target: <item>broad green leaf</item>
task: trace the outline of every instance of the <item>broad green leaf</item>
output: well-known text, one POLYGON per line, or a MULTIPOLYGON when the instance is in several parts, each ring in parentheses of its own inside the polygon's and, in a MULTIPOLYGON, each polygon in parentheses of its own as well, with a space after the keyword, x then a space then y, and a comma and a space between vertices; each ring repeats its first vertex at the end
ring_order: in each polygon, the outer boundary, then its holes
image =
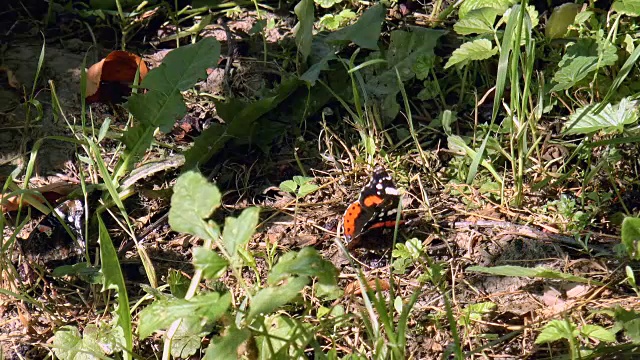
POLYGON ((69 276, 76 276, 82 280, 92 284, 102 284, 104 280, 103 276, 99 268, 93 266, 85 262, 75 264, 71 265, 65 265, 57 267, 52 271, 52 276, 56 277, 69 276))
POLYGON ((251 332, 247 329, 239 329, 233 324, 225 331, 224 331, 222 336, 218 336, 212 339, 205 353, 204 360, 235 360, 241 357, 237 352, 240 345, 251 337, 251 332))
MULTIPOLYGON (((311 324, 298 321, 288 316, 280 315, 275 315, 265 319, 263 328, 268 329, 268 334, 263 336, 256 336, 256 343, 259 355, 258 360, 285 359, 291 359, 300 360, 308 358, 302 354, 301 350, 306 348, 312 339, 314 335, 311 324)), ((356 356, 351 358, 351 360, 361 359, 356 356)))
POLYGON ((169 213, 169 224, 174 231, 186 233, 194 235, 204 239, 211 237, 210 232, 215 230, 213 224, 205 222, 204 219, 208 218, 216 208, 220 206, 221 195, 217 187, 207 181, 207 179, 198 172, 192 171, 188 171, 179 177, 174 187, 174 192, 171 199, 171 207, 169 213))
POLYGON ((222 239, 224 245, 231 258, 235 260, 239 259, 238 254, 239 249, 244 249, 250 240, 254 233, 259 220, 259 216, 260 208, 255 207, 245 209, 237 219, 233 217, 227 217, 225 220, 225 224, 222 239))
POLYGON ((338 17, 331 14, 325 14, 319 19, 318 24, 322 27, 327 30, 333 31, 339 29, 340 27, 340 20, 338 17))
POLYGON ((575 337, 576 328, 575 324, 565 320, 552 320, 544 326, 541 332, 538 336, 535 341, 536 344, 541 344, 548 343, 563 339, 569 339, 575 337))
POLYGON ((100 248, 101 270, 104 277, 103 292, 108 289, 116 290, 118 295, 117 300, 118 305, 116 312, 118 316, 117 321, 117 325, 122 329, 124 342, 123 358, 126 360, 130 359, 130 355, 133 345, 133 340, 130 311, 127 289, 124 280, 117 253, 110 237, 107 229, 100 215, 98 215, 99 240, 100 248))
POLYGON ((102 331, 99 327, 94 324, 88 324, 85 328, 82 337, 75 326, 63 326, 55 332, 52 345, 54 353, 58 359, 65 360, 95 360, 105 358, 105 355, 111 355, 117 349, 117 345, 112 342, 113 339, 106 339, 110 336, 102 331))
POLYGON ((224 147, 231 138, 227 135, 226 126, 222 124, 213 124, 205 130, 196 138, 192 147, 185 152, 185 160, 184 169, 195 169, 201 164, 205 163, 214 155, 224 148, 224 147))
POLYGON ((202 338, 208 334, 211 330, 209 325, 206 329, 199 317, 183 317, 176 331, 171 339, 171 355, 175 358, 187 359, 200 350, 202 338))
POLYGON ((616 341, 616 337, 615 334, 601 326, 595 325, 587 324, 580 327, 580 332, 584 335, 590 338, 595 339, 607 343, 611 343, 616 341))
POLYGON ((600 113, 594 114, 594 109, 600 104, 593 104, 580 108, 565 121, 564 130, 564 134, 587 134, 599 131, 603 131, 607 133, 621 133, 626 125, 635 124, 638 120, 637 101, 633 101, 628 98, 624 98, 616 105, 607 104, 600 113))
POLYGON ((602 286, 601 282, 574 275, 564 273, 554 270, 540 267, 534 268, 530 268, 508 265, 503 266, 490 267, 474 266, 467 268, 467 271, 473 272, 477 272, 495 275, 510 276, 518 276, 534 278, 554 279, 570 281, 581 283, 585 283, 602 286))
POLYGON ((496 17, 504 12, 498 9, 489 7, 482 8, 470 11, 466 17, 459 20, 454 26, 454 30, 460 35, 483 34, 492 33, 495 31, 494 26, 496 17))
POLYGON ((328 9, 326 8, 331 8, 332 6, 341 2, 343 0, 314 0, 314 2, 323 8, 328 9))
POLYGON ((513 2, 510 0, 465 0, 461 5, 458 12, 460 19, 466 18, 472 10, 476 10, 484 8, 494 8, 502 13, 508 9, 513 2))
POLYGON ((293 180, 288 180, 281 182, 279 187, 282 191, 290 193, 295 194, 298 186, 293 180))
POLYGON ((623 221, 622 225, 621 236, 621 241, 626 251, 630 258, 636 260, 640 259, 640 218, 634 217, 626 217, 623 221))
POLYGON ((385 6, 381 4, 377 4, 365 11, 355 24, 352 25, 330 34, 324 40, 328 42, 343 41, 350 41, 362 48, 374 50, 378 50, 378 45, 377 43, 381 33, 382 23, 386 14, 385 6))
POLYGON ((228 308, 231 302, 231 295, 227 293, 221 296, 218 293, 212 292, 211 293, 199 294, 188 300, 175 298, 162 300, 157 300, 142 310, 139 315, 139 321, 138 332, 140 339, 144 339, 156 331, 163 330, 169 327, 174 321, 182 318, 195 317, 204 322, 212 322, 221 316, 228 308))
POLYGON ((430 74, 434 66, 435 58, 429 55, 424 54, 417 57, 415 62, 412 67, 412 70, 415 74, 417 79, 422 80, 426 79, 430 74))
POLYGON ((228 262, 212 250, 201 247, 196 247, 193 251, 193 263, 195 268, 203 271, 204 278, 211 280, 216 279, 222 275, 226 269, 228 262))
POLYGON ((575 18, 582 6, 583 5, 572 3, 565 3, 553 9, 553 11, 545 26, 545 35, 547 39, 552 39, 563 38, 566 34, 569 26, 573 24, 575 18))
POLYGON ((301 185, 298 191, 297 196, 301 198, 302 198, 311 193, 312 193, 318 189, 318 186, 314 184, 308 183, 304 183, 306 184, 301 185))
POLYGON ((293 275, 300 276, 318 277, 318 281, 324 284, 335 285, 338 272, 334 265, 330 262, 326 260, 320 255, 316 249, 310 247, 306 247, 297 252, 292 251, 283 255, 275 266, 271 270, 267 278, 267 283, 273 285, 293 275))
POLYGON ((466 65, 469 61, 476 60, 483 60, 491 57, 498 53, 498 48, 492 46, 492 43, 486 39, 476 39, 476 40, 462 44, 458 49, 454 50, 445 67, 445 69, 458 64, 462 66, 466 65))
POLYGON ((409 32, 397 30, 391 33, 389 47, 385 59, 387 63, 385 68, 374 76, 366 78, 368 90, 377 95, 391 95, 395 96, 399 91, 396 68, 403 82, 409 80, 415 76, 413 68, 417 58, 424 62, 435 57, 434 50, 438 40, 443 34, 441 31, 428 29, 414 29, 415 31, 409 32))
POLYGON ((559 64, 560 69, 554 74, 553 81, 556 83, 550 91, 559 91, 567 89, 571 87, 588 76, 592 72, 603 67, 614 65, 618 58, 616 47, 608 41, 604 40, 599 44, 595 40, 591 39, 582 38, 568 47, 566 52, 559 64))
POLYGON ((259 290, 252 299, 249 311, 248 318, 251 319, 257 315, 270 313, 293 300, 310 281, 309 277, 303 276, 301 277, 290 277, 282 284, 278 286, 272 286, 259 290))
POLYGON ((293 181, 297 184, 301 186, 302 185, 308 183, 314 179, 315 178, 310 177, 306 177, 297 175, 295 176, 293 176, 293 181))
POLYGON ((617 0, 612 5, 611 9, 621 14, 627 15, 633 17, 640 16, 640 0, 617 0))
POLYGON ((198 81, 206 78, 206 68, 215 67, 220 55, 220 44, 213 37, 207 37, 194 44, 181 47, 170 52, 164 59, 162 64, 149 72, 140 85, 140 86, 149 90, 145 93, 132 94, 125 106, 143 126, 152 127, 159 127, 162 132, 169 132, 175 121, 186 114, 186 108, 180 92, 189 89, 198 81))
POLYGON ((628 311, 621 307, 617 306, 614 311, 614 317, 616 321, 614 326, 611 331, 614 333, 618 332, 621 328, 625 330, 625 335, 628 336, 632 343, 636 344, 640 344, 640 314, 632 310, 628 311))
POLYGON ((314 15, 314 0, 301 0, 294 8, 294 12, 298 19, 298 23, 294 26, 295 41, 303 62, 305 62, 311 51, 313 37, 314 15))
POLYGON ((187 294, 190 283, 190 279, 180 271, 172 269, 170 269, 168 273, 167 280, 170 289, 170 293, 177 298, 184 298, 187 294))

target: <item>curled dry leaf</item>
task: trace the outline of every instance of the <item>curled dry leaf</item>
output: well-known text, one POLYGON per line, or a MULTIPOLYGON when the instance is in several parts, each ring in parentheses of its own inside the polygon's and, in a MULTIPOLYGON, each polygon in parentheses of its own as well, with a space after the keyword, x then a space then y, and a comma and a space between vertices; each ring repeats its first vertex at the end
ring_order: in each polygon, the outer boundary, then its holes
MULTIPOLYGON (((32 202, 36 201, 43 205, 47 201, 52 204, 54 204, 63 197, 70 194, 73 191, 78 188, 78 184, 66 183, 59 182, 61 183, 52 183, 39 188, 33 189, 41 194, 41 196, 31 196, 23 198, 23 207, 32 205, 32 202)), ((0 194, 0 210, 4 213, 18 210, 20 202, 20 196, 12 196, 5 199, 5 195, 0 194)))
POLYGON ((93 65, 87 70, 86 87, 86 97, 88 103, 99 102, 109 102, 116 103, 122 101, 123 97, 130 94, 130 85, 133 83, 138 67, 140 67, 140 82, 147 75, 148 69, 144 61, 137 55, 124 51, 112 51, 109 55, 99 62, 93 65))
POLYGON ((21 85, 17 78, 12 70, 5 66, 0 66, 0 72, 5 72, 7 75, 7 81, 9 85, 10 86, 16 89, 20 89, 21 85))

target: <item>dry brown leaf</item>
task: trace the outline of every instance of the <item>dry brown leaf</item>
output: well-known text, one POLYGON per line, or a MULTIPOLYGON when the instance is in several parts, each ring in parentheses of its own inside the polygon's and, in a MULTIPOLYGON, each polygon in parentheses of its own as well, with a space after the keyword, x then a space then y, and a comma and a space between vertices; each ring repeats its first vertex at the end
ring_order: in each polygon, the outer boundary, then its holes
POLYGON ((20 89, 21 85, 17 78, 12 70, 5 66, 0 66, 0 72, 5 72, 7 75, 8 82, 9 86, 10 86, 16 89, 20 89))
POLYGON ((109 86, 115 86, 124 92, 130 91, 129 87, 134 81, 136 72, 140 67, 140 83, 149 71, 144 61, 137 55, 124 51, 112 51, 109 55, 99 62, 93 65, 87 70, 86 89, 87 103, 98 102, 119 102, 118 96, 121 93, 115 93, 109 90, 109 86))
MULTIPOLYGON (((389 290, 390 286, 389 281, 377 278, 372 278, 367 281, 368 287, 375 290, 380 291, 384 291, 389 290)), ((347 285, 344 292, 345 296, 354 295, 361 295, 363 291, 362 287, 360 286, 360 282, 356 280, 347 285)))
MULTIPOLYGON (((43 196, 32 196, 31 198, 43 205, 47 201, 50 203, 54 203, 59 199, 69 194, 73 191, 78 188, 77 184, 59 182, 46 185, 32 190, 39 192, 43 196)), ((5 195, 0 194, 0 200, 2 203, 0 206, 0 210, 4 213, 18 210, 20 203, 20 196, 12 196, 5 199, 5 195)), ((23 206, 29 206, 30 202, 25 198, 23 200, 23 206)))

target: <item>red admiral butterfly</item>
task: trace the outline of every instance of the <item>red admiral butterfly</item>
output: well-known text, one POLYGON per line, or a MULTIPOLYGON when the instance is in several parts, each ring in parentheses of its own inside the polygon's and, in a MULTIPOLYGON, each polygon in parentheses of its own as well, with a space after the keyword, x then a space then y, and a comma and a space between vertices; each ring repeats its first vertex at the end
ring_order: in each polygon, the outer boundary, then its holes
POLYGON ((385 227, 395 227, 396 221, 397 208, 400 200, 400 195, 394 184, 393 179, 385 169, 381 167, 376 167, 368 184, 363 188, 357 201, 349 205, 343 217, 343 224, 344 236, 348 242, 355 239, 363 233, 371 229, 385 227))

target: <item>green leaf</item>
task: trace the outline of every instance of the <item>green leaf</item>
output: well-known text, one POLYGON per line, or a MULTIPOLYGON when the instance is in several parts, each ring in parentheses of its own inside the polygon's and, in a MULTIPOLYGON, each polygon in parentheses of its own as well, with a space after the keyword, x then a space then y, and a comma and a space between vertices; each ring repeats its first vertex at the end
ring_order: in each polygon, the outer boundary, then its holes
POLYGON ((473 41, 462 44, 458 49, 454 50, 445 67, 445 69, 458 64, 462 66, 466 65, 469 61, 476 60, 483 60, 491 57, 498 53, 498 47, 492 47, 492 43, 486 39, 478 39, 473 41))
POLYGON ((553 9, 553 11, 545 26, 545 35, 547 39, 554 39, 563 38, 567 33, 568 27, 573 24, 576 17, 582 6, 581 4, 569 3, 565 3, 553 9))
POLYGON ((454 26, 454 30, 460 35, 483 34, 494 33, 495 31, 494 26, 496 17, 504 12, 498 9, 489 7, 486 7, 470 11, 466 17, 459 20, 454 26))
POLYGON ((314 0, 315 3, 325 9, 330 8, 334 5, 339 3, 343 0, 314 0))
POLYGON ((586 324, 581 327, 580 331, 584 336, 601 341, 601 342, 610 343, 615 342, 616 340, 615 334, 601 326, 596 325, 586 324))
MULTIPOLYGON (((268 330, 268 334, 256 337, 256 344, 260 355, 257 360, 286 359, 306 359, 301 354, 300 350, 305 349, 313 338, 314 333, 310 324, 301 322, 284 315, 275 315, 265 319, 263 327, 268 330)), ((362 358, 346 356, 345 359, 357 360, 362 358)))
POLYGON ((601 282, 569 274, 562 273, 555 270, 540 267, 534 268, 529 268, 517 266, 506 265, 502 266, 490 267, 474 266, 467 268, 467 271, 473 272, 477 272, 495 275, 510 276, 518 276, 534 278, 554 279, 571 281, 581 283, 585 283, 602 286, 601 282))
POLYGON ((194 171, 188 171, 179 177, 174 187, 174 192, 171 199, 171 207, 169 213, 169 224, 174 231, 186 233, 194 235, 204 239, 211 237, 210 232, 213 225, 205 222, 204 219, 208 218, 216 208, 220 206, 221 195, 217 187, 207 181, 207 179, 199 173, 194 171))
POLYGON ((208 346, 203 360, 235 360, 239 358, 237 351, 240 345, 251 337, 251 332, 247 329, 239 329, 233 324, 223 333, 224 335, 213 338, 208 346))
POLYGON ((251 319, 257 315, 270 313, 293 300, 310 281, 309 277, 303 276, 301 277, 289 277, 284 284, 277 286, 273 286, 261 289, 254 296, 250 305, 248 319, 251 319))
POLYGON ((306 184, 301 185, 298 191, 297 196, 301 198, 302 198, 309 194, 314 192, 319 188, 317 185, 309 183, 304 183, 306 184))
POLYGON ((640 259, 640 218, 634 217, 626 217, 623 221, 622 225, 621 236, 621 241, 627 253, 631 259, 636 260, 640 259))
POLYGON ((627 15, 633 17, 640 16, 640 0, 616 0, 612 5, 611 9, 621 14, 627 15))
POLYGON ((285 279, 293 275, 300 276, 317 276, 320 283, 331 285, 335 285, 338 272, 334 265, 330 262, 326 260, 320 255, 316 249, 310 247, 306 247, 297 252, 289 252, 283 255, 275 266, 271 270, 267 278, 267 283, 270 285, 276 284, 285 279))
POLYGON ((203 276, 208 280, 216 279, 222 275, 226 269, 228 262, 216 253, 209 249, 202 247, 196 247, 193 251, 193 262, 195 269, 203 271, 203 276))
POLYGON ((189 278, 180 271, 172 269, 170 269, 168 273, 167 280, 170 289, 170 293, 177 298, 183 298, 186 296, 190 282, 189 278))
POLYGON ((89 263, 83 262, 71 265, 65 265, 57 267, 52 271, 52 276, 56 277, 71 276, 76 276, 82 280, 89 283, 94 284, 102 284, 104 280, 99 268, 92 266, 89 263))
POLYGON ((55 332, 52 345, 54 353, 58 359, 65 360, 91 360, 105 358, 105 355, 109 355, 113 354, 114 350, 120 350, 113 336, 109 332, 109 330, 105 331, 94 324, 89 324, 85 327, 82 337, 75 326, 63 326, 55 332))
POLYGON ((145 126, 160 127, 160 131, 167 132, 172 128, 175 120, 180 118, 186 114, 186 108, 180 92, 189 89, 198 81, 207 78, 206 69, 215 66, 220 56, 220 44, 213 37, 207 37, 194 44, 181 47, 170 52, 164 59, 162 64, 149 72, 140 85, 140 86, 149 90, 144 94, 140 93, 132 94, 125 106, 139 122, 145 126))
POLYGON ((314 16, 314 4, 313 0, 301 0, 294 8, 294 12, 298 18, 298 22, 293 29, 295 36, 295 41, 303 62, 305 62, 311 51, 311 47, 313 38, 313 29, 315 17, 314 16))
POLYGON ((130 359, 133 343, 131 321, 130 310, 127 290, 116 250, 110 237, 107 229, 100 215, 97 215, 99 231, 100 257, 101 261, 101 271, 104 277, 104 281, 102 291, 109 289, 115 289, 118 295, 117 300, 118 304, 117 311, 117 325, 122 329, 124 342, 123 358, 126 360, 130 359))
POLYGON ((493 8, 497 10, 501 14, 505 12, 513 2, 510 0, 465 0, 461 5, 458 12, 460 19, 466 18, 472 10, 476 10, 484 8, 493 8))
POLYGON ((544 326, 541 332, 538 336, 535 341, 536 344, 540 344, 549 343, 562 339, 570 339, 575 337, 576 325, 568 321, 564 320, 552 320, 544 326))
POLYGON ((210 332, 210 329, 205 329, 206 325, 202 323, 200 319, 196 317, 184 317, 181 321, 171 340, 171 347, 170 351, 172 356, 176 358, 188 359, 200 349, 202 338, 210 332))
POLYGON ((221 316, 228 308, 231 302, 231 297, 228 293, 221 296, 218 293, 212 292, 210 293, 200 294, 188 300, 175 298, 156 301, 142 310, 139 315, 139 322, 138 331, 140 339, 144 339, 154 332, 168 328, 174 321, 182 318, 195 317, 205 322, 212 322, 221 316))
POLYGON ((616 47, 612 44, 604 39, 599 43, 592 39, 583 38, 568 47, 566 52, 559 64, 560 68, 554 75, 553 80, 556 83, 550 91, 559 91, 567 89, 573 86, 593 72, 603 67, 614 65, 618 58, 616 47))
POLYGON ((378 50, 378 45, 377 43, 381 33, 382 23, 386 14, 386 8, 381 4, 377 4, 366 10, 355 24, 352 25, 330 34, 326 37, 325 41, 330 42, 350 41, 362 48, 374 50, 378 50))
POLYGON ((295 194, 298 186, 293 180, 288 180, 281 182, 281 183, 279 187, 282 191, 290 193, 295 194))
POLYGON ((570 115, 564 126, 564 134, 587 134, 599 131, 603 131, 606 133, 621 133, 624 129, 624 125, 635 124, 638 120, 637 101, 633 101, 628 98, 624 98, 616 105, 607 104, 600 113, 594 114, 594 110, 599 104, 592 104, 577 110, 574 114, 570 115))
POLYGON ((237 219, 233 217, 228 217, 225 219, 225 223, 222 240, 226 250, 234 261, 240 260, 239 259, 238 251, 246 246, 255 232, 255 229, 258 223, 260 208, 255 207, 245 209, 237 219))

